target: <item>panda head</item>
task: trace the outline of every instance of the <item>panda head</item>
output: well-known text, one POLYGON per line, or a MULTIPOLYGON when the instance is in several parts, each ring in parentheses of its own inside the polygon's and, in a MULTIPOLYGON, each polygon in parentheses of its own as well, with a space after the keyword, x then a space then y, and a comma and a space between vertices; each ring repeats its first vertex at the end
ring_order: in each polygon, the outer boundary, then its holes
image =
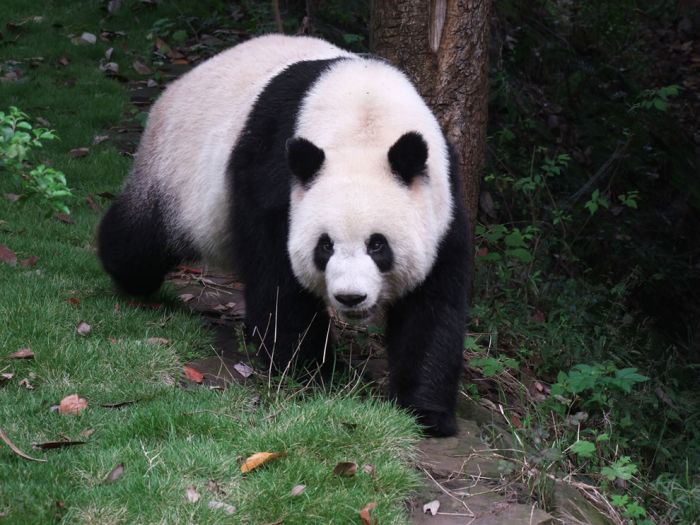
POLYGON ((294 274, 303 286, 320 297, 346 321, 365 321, 384 305, 410 291, 423 281, 432 266, 442 232, 438 231, 447 210, 438 210, 430 178, 428 145, 420 133, 409 131, 397 136, 390 147, 331 147, 325 151, 305 138, 297 137, 287 141, 287 161, 292 174, 290 221, 288 250, 294 274))

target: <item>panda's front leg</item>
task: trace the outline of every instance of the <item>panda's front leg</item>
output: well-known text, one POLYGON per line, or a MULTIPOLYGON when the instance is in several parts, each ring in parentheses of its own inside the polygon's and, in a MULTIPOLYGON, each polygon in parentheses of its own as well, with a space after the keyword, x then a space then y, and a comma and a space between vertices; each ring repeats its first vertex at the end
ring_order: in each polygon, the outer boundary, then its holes
POLYGON ((441 245, 433 270, 419 287, 401 299, 390 309, 387 322, 387 337, 389 357, 390 385, 390 397, 400 405, 411 410, 432 435, 447 436, 455 434, 457 430, 455 411, 458 388, 463 369, 463 340, 466 326, 469 248, 464 221, 460 220, 461 227, 453 226, 441 245))
POLYGON ((247 337, 259 350, 258 355, 273 366, 278 373, 291 372, 292 365, 297 369, 307 369, 311 372, 315 371, 316 367, 323 364, 324 355, 329 364, 332 360, 332 352, 329 334, 329 319, 323 302, 305 290, 298 284, 288 268, 275 272, 266 271, 267 264, 259 265, 255 276, 250 276, 246 284, 245 296, 246 302, 246 327, 247 337))

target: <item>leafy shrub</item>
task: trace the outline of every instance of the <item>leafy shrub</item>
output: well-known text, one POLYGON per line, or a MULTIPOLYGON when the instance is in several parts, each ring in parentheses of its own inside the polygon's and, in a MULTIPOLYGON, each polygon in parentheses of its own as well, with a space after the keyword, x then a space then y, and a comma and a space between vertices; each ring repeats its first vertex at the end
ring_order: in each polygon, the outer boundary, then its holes
POLYGON ((33 127, 27 114, 13 106, 6 112, 0 111, 0 170, 8 173, 20 187, 26 198, 36 198, 51 210, 66 213, 70 212, 67 204, 73 193, 68 187, 65 175, 60 171, 42 164, 34 166, 31 162, 32 150, 43 147, 43 141, 55 140, 57 136, 50 129, 33 127))

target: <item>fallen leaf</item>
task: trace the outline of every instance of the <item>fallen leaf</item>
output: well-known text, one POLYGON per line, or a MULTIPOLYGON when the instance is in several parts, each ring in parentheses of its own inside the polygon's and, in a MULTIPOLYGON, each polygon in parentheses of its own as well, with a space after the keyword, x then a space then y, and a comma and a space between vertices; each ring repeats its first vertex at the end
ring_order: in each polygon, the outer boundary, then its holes
POLYGON ((118 63, 114 62, 108 62, 99 66, 100 71, 102 71, 108 73, 117 74, 119 71, 119 67, 118 63))
POLYGON ((11 202, 16 202, 21 199, 22 195, 11 193, 6 193, 3 195, 5 199, 11 202))
POLYGON ((83 437, 88 438, 95 432, 95 430, 91 428, 86 428, 79 433, 79 435, 83 437))
POLYGON ((376 520, 373 520, 371 516, 371 511, 377 507, 377 502, 369 502, 364 508, 360 510, 359 515, 363 525, 376 525, 376 520))
POLYGON ((297 485, 296 485, 291 489, 290 494, 290 496, 295 497, 301 495, 305 490, 305 485, 301 484, 297 485))
POLYGON ((78 394, 72 394, 62 399, 59 405, 58 412, 62 414, 78 414, 86 408, 88 404, 86 399, 78 397, 78 394))
POLYGON ((236 510, 234 506, 228 504, 220 501, 214 500, 210 500, 208 503, 208 508, 215 510, 220 509, 229 514, 234 514, 236 510))
POLYGON ((116 409, 123 408, 123 407, 131 405, 137 402, 137 400, 126 400, 128 401, 123 401, 119 402, 102 404, 100 406, 104 408, 116 409))
POLYGON ((64 55, 57 60, 57 62, 58 64, 65 67, 66 66, 68 66, 70 62, 68 58, 64 55))
POLYGON ((192 503, 196 503, 201 497, 196 488, 194 485, 191 485, 186 488, 186 498, 188 502, 192 503))
POLYGON ((66 299, 66 301, 67 303, 73 306, 77 306, 80 305, 80 299, 76 297, 70 297, 66 299))
POLYGON ((151 338, 147 338, 145 342, 148 344, 155 345, 167 345, 171 344, 169 340, 161 337, 149 337, 151 338))
POLYGON ((49 441, 51 442, 37 443, 32 443, 32 448, 39 450, 48 450, 52 449, 63 448, 77 445, 81 445, 86 443, 86 441, 49 441))
POLYGON ((240 468, 242 473, 246 473, 251 471, 271 461, 285 456, 285 452, 259 452, 254 454, 247 458, 240 468))
POLYGON ((11 266, 15 266, 17 263, 17 257, 15 253, 5 245, 0 244, 0 261, 1 261, 11 266))
POLYGON ((91 194, 88 194, 85 200, 88 205, 94 212, 99 213, 102 211, 101 208, 97 203, 94 198, 91 194))
POLYGON ((110 61, 114 51, 114 49, 112 46, 105 51, 104 56, 105 60, 109 62, 110 61))
POLYGON ((135 60, 132 65, 134 70, 138 73, 142 75, 148 75, 152 73, 152 71, 149 67, 138 60, 135 60))
POLYGON ((425 514, 429 512, 432 516, 435 516, 439 510, 440 504, 439 500, 436 499, 429 502, 423 505, 423 513, 425 514))
POLYGON ((66 224, 74 224, 74 221, 70 215, 65 213, 55 213, 54 216, 57 220, 66 224))
POLYGON ((359 466, 353 462, 339 462, 335 467, 333 471, 334 475, 342 477, 351 477, 355 475, 359 466))
POLYGON ((93 137, 92 141, 92 145, 98 145, 108 140, 110 136, 106 134, 102 135, 98 134, 93 137))
POLYGON ((7 356, 10 359, 34 359, 35 355, 31 348, 26 348, 22 348, 15 352, 7 356))
POLYGON ((225 495, 225 492, 224 492, 216 481, 212 479, 210 479, 207 484, 207 489, 213 494, 220 494, 225 495))
POLYGON ((33 461, 42 462, 46 462, 46 459, 42 459, 34 458, 28 455, 23 452, 17 447, 14 444, 9 438, 2 428, 0 428, 0 439, 17 455, 25 459, 33 461))
POLYGON ((124 471, 124 465, 122 462, 112 469, 112 470, 107 476, 104 483, 112 483, 116 481, 123 475, 124 471))
POLYGON ((38 261, 38 257, 36 256, 30 256, 29 258, 23 259, 19 261, 20 266, 24 267, 25 268, 31 268, 35 266, 38 261))
POLYGON ((241 362, 234 365, 234 369, 245 378, 247 378, 254 373, 254 369, 248 365, 244 363, 241 362))
POLYGON ((74 158, 79 158, 87 156, 89 153, 89 148, 85 147, 80 147, 69 150, 68 155, 74 158))
POLYGON ((35 388, 34 387, 30 382, 28 378, 24 378, 19 382, 19 386, 25 387, 25 388, 29 390, 33 390, 35 388))
POLYGON ((83 321, 80 321, 76 327, 76 332, 80 335, 84 337, 90 335, 92 330, 91 326, 87 323, 83 321))
POLYGON ((375 473, 375 467, 370 464, 366 464, 362 466, 362 471, 366 474, 372 477, 374 477, 375 473))
POLYGON ((191 366, 185 365, 183 368, 186 377, 191 381, 201 384, 204 379, 204 374, 203 374, 191 366))
POLYGON ((158 82, 153 79, 149 79, 147 82, 147 87, 151 88, 156 87, 158 86, 158 82))
POLYGON ((187 294, 183 294, 179 295, 180 300, 186 303, 192 300, 195 296, 193 294, 185 293, 187 294))
POLYGON ((11 380, 14 376, 14 374, 5 372, 0 374, 0 381, 7 381, 11 380))
POLYGON ((80 41, 84 43, 91 44, 95 44, 97 40, 97 36, 91 33, 85 32, 80 36, 80 41))

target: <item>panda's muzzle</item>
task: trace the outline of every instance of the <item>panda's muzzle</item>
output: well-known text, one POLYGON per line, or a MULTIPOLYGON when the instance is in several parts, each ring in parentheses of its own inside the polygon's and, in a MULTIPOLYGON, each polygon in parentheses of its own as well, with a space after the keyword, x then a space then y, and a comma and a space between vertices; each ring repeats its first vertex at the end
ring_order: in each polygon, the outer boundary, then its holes
POLYGON ((367 298, 367 294, 337 294, 333 296, 339 303, 350 308, 352 308, 363 302, 367 298))

